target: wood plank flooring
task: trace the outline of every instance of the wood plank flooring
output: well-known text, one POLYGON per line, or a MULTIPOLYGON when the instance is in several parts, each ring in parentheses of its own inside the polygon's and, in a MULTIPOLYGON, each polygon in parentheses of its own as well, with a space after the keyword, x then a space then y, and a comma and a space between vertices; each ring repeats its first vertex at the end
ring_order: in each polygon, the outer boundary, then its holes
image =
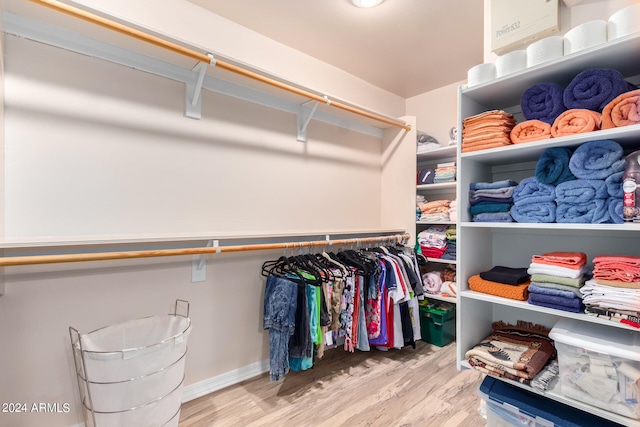
POLYGON ((346 353, 341 349, 329 349, 313 369, 298 373, 290 372, 280 382, 270 382, 268 373, 183 404, 179 427, 230 426, 327 426, 470 427, 479 427, 487 425, 478 410, 480 404, 477 389, 483 375, 473 370, 457 371, 455 365, 455 342, 442 348, 420 341, 415 350, 410 348, 399 350, 346 353))

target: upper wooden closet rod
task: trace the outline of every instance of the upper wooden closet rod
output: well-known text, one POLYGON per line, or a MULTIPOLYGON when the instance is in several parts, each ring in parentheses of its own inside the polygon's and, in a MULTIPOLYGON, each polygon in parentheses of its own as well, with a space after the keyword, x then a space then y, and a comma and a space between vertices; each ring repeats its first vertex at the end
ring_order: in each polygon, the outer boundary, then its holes
POLYGON ((365 244, 391 242, 403 243, 410 238, 409 233, 384 236, 361 238, 355 238, 331 240, 307 241, 245 245, 237 245, 210 247, 154 250, 129 251, 94 253, 76 254, 44 255, 5 257, 0 258, 0 267, 42 264, 64 263, 142 258, 211 254, 227 252, 236 252, 262 250, 289 249, 334 245, 365 244))
POLYGON ((229 71, 313 100, 362 116, 396 127, 409 131, 411 126, 402 122, 353 107, 295 87, 217 59, 213 65, 209 56, 132 28, 60 2, 53 0, 30 0, 56 10, 132 37, 202 62, 222 68, 229 71))

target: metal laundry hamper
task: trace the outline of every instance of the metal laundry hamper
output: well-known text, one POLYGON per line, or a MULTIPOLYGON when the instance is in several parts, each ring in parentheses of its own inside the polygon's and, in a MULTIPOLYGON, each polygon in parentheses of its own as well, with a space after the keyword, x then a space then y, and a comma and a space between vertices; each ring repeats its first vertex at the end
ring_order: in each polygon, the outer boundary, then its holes
POLYGON ((86 427, 109 427, 132 426, 140 427, 171 426, 177 427, 179 420, 188 336, 191 330, 191 322, 189 318, 189 302, 176 299, 174 314, 141 318, 101 328, 83 335, 71 326, 69 330, 84 418, 86 427))

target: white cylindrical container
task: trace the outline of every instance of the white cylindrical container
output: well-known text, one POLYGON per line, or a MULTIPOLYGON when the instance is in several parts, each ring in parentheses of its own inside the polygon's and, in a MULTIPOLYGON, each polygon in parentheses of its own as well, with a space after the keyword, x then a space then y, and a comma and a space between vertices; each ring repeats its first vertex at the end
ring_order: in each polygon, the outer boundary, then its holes
POLYGON ((608 40, 612 40, 632 34, 640 31, 640 4, 635 4, 622 9, 612 15, 611 16, 608 21, 608 40))
POLYGON ((483 63, 473 67, 468 70, 468 86, 472 86, 476 85, 495 79, 496 75, 496 69, 495 64, 491 63, 483 63))
POLYGON ((522 70, 526 68, 527 60, 527 55, 525 50, 517 50, 508 53, 497 58, 495 63, 496 73, 496 77, 500 77, 509 74, 522 70))
POLYGON ((601 20, 593 20, 577 26, 569 31, 564 36, 564 55, 568 55, 607 42, 607 21, 601 20))
POLYGON ((527 58, 527 67, 531 67, 543 63, 560 58, 564 55, 564 38, 561 36, 550 36, 537 41, 528 46, 526 50, 527 58))

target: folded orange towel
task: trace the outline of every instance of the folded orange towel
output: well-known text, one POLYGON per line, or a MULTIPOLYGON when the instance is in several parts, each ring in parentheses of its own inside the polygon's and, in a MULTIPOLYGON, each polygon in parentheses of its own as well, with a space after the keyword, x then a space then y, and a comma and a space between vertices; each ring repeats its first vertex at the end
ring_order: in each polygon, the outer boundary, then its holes
POLYGON ((516 125, 510 132, 510 139, 515 144, 531 142, 551 138, 551 126, 547 123, 537 120, 527 120, 516 125))
POLYGON ((530 283, 529 281, 519 285, 508 285, 482 279, 478 274, 474 276, 470 277, 468 281, 470 289, 474 291, 516 300, 525 301, 528 297, 528 287, 530 283))
POLYGON ((564 112, 556 118, 551 128, 551 133, 554 138, 595 131, 600 129, 602 118, 600 112, 583 109, 571 109, 564 112))
POLYGON ((587 258, 585 253, 579 252, 553 252, 540 255, 532 255, 532 262, 542 264, 553 265, 577 270, 581 269, 586 264, 587 258))
POLYGON ((511 141, 507 139, 497 139, 484 141, 480 143, 476 144, 469 144, 467 145, 463 144, 461 148, 461 152, 466 152, 477 151, 506 146, 513 145, 511 141))
POLYGON ((629 125, 640 124, 640 89, 621 94, 604 107, 602 114, 602 129, 608 129, 616 127, 620 127, 629 125))

